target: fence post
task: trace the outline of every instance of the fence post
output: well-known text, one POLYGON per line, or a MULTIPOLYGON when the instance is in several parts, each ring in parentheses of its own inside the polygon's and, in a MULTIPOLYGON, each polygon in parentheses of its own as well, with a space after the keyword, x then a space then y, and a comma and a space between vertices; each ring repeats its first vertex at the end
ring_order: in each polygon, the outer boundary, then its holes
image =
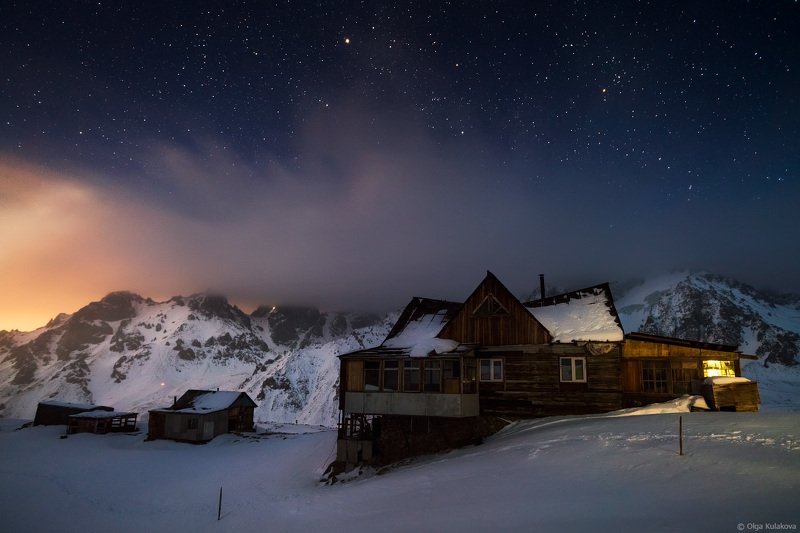
POLYGON ((218 513, 218 521, 219 521, 221 517, 222 497, 222 487, 221 485, 219 494, 218 513))

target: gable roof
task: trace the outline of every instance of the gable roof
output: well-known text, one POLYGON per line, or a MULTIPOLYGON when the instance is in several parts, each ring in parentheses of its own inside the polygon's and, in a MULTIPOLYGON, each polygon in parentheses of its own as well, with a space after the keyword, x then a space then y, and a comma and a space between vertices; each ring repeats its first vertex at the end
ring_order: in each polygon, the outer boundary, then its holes
POLYGON ((418 297, 414 297, 406 307, 385 339, 384 344, 388 340, 406 335, 411 331, 423 327, 431 330, 436 329, 432 336, 438 334, 441 329, 458 311, 463 303, 443 300, 438 300, 418 297))
POLYGON ((624 331, 614 304, 608 282, 591 287, 527 302, 523 304, 552 334, 554 342, 578 342, 582 341, 611 342, 623 341, 624 331))
POLYGON ((455 315, 442 329, 439 336, 459 340, 459 342, 487 346, 533 344, 548 344, 551 340, 551 335, 544 324, 531 314, 513 294, 491 271, 487 271, 486 276, 473 291, 455 315))
POLYGON ((238 391, 215 391, 191 389, 182 395, 168 411, 177 411, 185 413, 206 413, 224 410, 228 409, 236 404, 245 406, 256 407, 257 405, 246 393, 238 391))
POLYGON ((413 357, 423 357, 436 353, 466 352, 469 348, 449 339, 442 339, 437 336, 445 324, 449 322, 461 307, 461 303, 442 300, 414 297, 403 311, 394 326, 380 346, 342 355, 398 357, 408 356, 413 357))

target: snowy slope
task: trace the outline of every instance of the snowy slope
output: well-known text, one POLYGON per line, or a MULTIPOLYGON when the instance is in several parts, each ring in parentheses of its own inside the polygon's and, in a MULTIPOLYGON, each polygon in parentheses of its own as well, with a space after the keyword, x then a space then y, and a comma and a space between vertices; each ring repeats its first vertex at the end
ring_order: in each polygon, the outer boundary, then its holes
POLYGON ((412 461, 381 475, 366 475, 329 486, 318 483, 335 450, 336 431, 276 433, 249 439, 226 434, 203 446, 162 441, 144 442, 144 435, 73 435, 60 440, 63 427, 35 427, 11 432, 12 423, 0 424, 0 518, 3 531, 165 531, 347 531, 531 531, 576 532, 765 530, 765 524, 800 525, 796 499, 800 477, 800 419, 793 413, 683 413, 684 456, 678 454, 678 414, 552 418, 514 424, 479 445, 412 461), (223 488, 222 518, 217 522, 219 487, 223 488))
POLYGON ((173 399, 190 388, 246 391, 258 404, 256 420, 334 425, 339 353, 379 343, 388 331, 387 319, 343 313, 324 313, 308 308, 261 308, 249 316, 220 297, 202 294, 158 303, 131 293, 117 291, 69 316, 63 314, 43 328, 31 333, 0 332, 0 415, 31 418, 40 399, 56 398, 60 400, 111 405, 118 409, 145 413, 150 408, 169 406, 173 399))

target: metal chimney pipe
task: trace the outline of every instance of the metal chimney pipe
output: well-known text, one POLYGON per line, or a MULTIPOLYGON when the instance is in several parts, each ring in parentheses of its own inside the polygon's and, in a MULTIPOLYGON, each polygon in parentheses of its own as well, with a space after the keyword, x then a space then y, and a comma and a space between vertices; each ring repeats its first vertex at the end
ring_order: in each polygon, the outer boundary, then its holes
POLYGON ((543 299, 545 298, 545 287, 544 274, 539 274, 540 288, 540 298, 543 299))

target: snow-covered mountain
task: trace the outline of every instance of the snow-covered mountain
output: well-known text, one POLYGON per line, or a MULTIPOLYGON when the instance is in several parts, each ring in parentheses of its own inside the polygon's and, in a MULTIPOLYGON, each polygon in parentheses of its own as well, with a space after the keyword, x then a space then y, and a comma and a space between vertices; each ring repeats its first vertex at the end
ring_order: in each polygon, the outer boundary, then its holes
POLYGON ((0 331, 0 417, 32 418, 38 401, 50 398, 76 402, 90 402, 143 413, 151 408, 169 406, 173 398, 192 388, 244 390, 259 404, 255 420, 334 425, 337 415, 338 354, 381 343, 393 320, 372 315, 329 313, 302 307, 261 307, 248 315, 222 297, 202 294, 156 302, 129 292, 114 292, 70 315, 61 314, 45 326, 32 332, 0 331))

